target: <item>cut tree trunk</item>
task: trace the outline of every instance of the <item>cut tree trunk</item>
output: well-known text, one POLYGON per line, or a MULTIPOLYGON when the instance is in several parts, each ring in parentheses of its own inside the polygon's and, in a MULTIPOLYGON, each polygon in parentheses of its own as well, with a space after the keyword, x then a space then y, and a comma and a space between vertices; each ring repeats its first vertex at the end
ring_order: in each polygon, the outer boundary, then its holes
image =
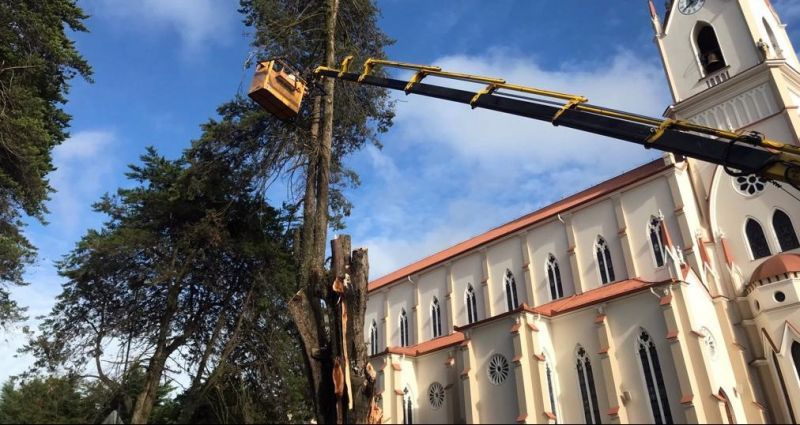
POLYGON ((368 285, 368 257, 366 249, 358 249, 351 252, 350 236, 342 235, 331 241, 332 263, 334 283, 333 287, 339 298, 335 306, 335 335, 339 338, 335 346, 338 351, 332 354, 340 360, 343 368, 345 385, 342 397, 337 400, 340 423, 368 423, 375 395, 375 375, 368 366, 368 357, 364 334, 364 322, 368 285))

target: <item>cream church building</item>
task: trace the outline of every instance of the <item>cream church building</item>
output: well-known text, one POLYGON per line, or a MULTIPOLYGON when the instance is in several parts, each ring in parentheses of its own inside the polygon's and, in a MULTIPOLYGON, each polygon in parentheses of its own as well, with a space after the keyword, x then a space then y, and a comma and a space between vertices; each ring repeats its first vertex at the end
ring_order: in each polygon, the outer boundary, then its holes
MULTIPOLYGON (((800 406, 800 193, 784 183, 781 188, 754 176, 732 176, 719 166, 668 155, 451 247, 371 282, 365 324, 386 423, 734 423, 799 422, 800 406)), ((719 128, 760 132, 772 139, 798 144, 800 129, 800 64, 780 18, 767 0, 675 0, 664 17, 650 4, 655 39, 674 100, 664 115, 719 128)))

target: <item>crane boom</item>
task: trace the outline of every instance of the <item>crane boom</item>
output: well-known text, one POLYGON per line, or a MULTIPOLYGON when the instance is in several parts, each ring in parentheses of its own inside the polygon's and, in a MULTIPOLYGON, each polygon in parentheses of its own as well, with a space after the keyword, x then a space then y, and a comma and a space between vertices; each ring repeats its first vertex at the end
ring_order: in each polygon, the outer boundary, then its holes
MULTIPOLYGON (((333 78, 425 96, 534 119, 638 144, 644 146, 725 166, 728 172, 746 174, 755 173, 772 180, 786 182, 800 190, 800 147, 767 139, 755 132, 741 134, 698 125, 689 122, 648 117, 589 104, 586 97, 506 83, 503 79, 443 71, 438 67, 374 59, 367 59, 360 74, 348 70, 352 57, 346 57, 339 69, 321 66, 314 70, 314 76, 333 78), (486 84, 483 90, 475 92, 421 82, 429 76, 486 84), (393 67, 417 71, 409 81, 372 75, 375 66, 393 67)), ((250 96, 257 100, 253 93, 264 92, 263 87, 251 88, 250 96)))

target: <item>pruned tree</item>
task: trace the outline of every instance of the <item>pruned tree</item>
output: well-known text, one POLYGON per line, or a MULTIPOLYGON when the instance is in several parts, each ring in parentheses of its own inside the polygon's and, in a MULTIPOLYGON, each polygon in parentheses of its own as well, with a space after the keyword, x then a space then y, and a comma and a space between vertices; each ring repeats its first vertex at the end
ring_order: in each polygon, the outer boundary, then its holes
MULTIPOLYGON (((220 119, 209 122, 205 130, 216 134, 211 149, 251 172, 253 178, 264 186, 278 179, 287 182, 293 210, 298 211, 298 223, 292 251, 298 268, 297 290, 288 305, 303 348, 317 422, 328 423, 339 421, 362 422, 367 420, 361 408, 350 409, 349 401, 336 396, 340 391, 334 380, 335 363, 361 377, 366 373, 366 356, 355 356, 344 362, 342 348, 363 345, 364 341, 355 339, 361 333, 349 332, 346 344, 329 324, 340 323, 342 313, 338 306, 344 294, 333 291, 332 284, 337 276, 325 267, 328 228, 339 228, 352 207, 342 192, 348 185, 358 185, 358 175, 345 166, 345 157, 371 143, 380 146, 377 136, 392 124, 393 106, 386 90, 356 85, 343 85, 330 79, 315 83, 296 121, 284 123, 268 115, 252 102, 239 98, 219 107, 220 119)), ((373 0, 241 0, 241 9, 247 25, 254 29, 253 46, 257 59, 283 58, 308 74, 317 65, 335 66, 336 59, 353 54, 357 60, 384 56, 383 48, 391 42, 377 26, 378 10, 373 0)), ((359 305, 347 313, 353 323, 363 322, 364 305, 359 305)), ((366 294, 366 275, 358 290, 366 294)), ((365 397, 357 403, 369 403, 372 397, 365 397)))
POLYGON ((25 285, 23 277, 24 266, 34 260, 35 249, 22 233, 22 217, 29 216, 44 222, 45 202, 52 190, 46 177, 53 169, 51 154, 53 148, 66 139, 70 117, 63 109, 70 80, 77 75, 90 79, 91 68, 77 51, 67 34, 68 31, 87 31, 82 21, 87 17, 73 0, 40 1, 36 0, 7 0, 0 3, 0 327, 23 318, 24 310, 9 298, 8 285, 25 285))

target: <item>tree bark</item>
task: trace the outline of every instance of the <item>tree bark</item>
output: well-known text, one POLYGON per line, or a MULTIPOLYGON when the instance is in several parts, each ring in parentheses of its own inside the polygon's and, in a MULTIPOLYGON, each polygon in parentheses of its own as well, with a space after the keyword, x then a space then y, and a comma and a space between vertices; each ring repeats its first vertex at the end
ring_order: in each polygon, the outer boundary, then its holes
POLYGON ((367 351, 364 334, 364 322, 368 284, 368 257, 366 249, 358 249, 351 252, 350 236, 342 235, 331 242, 332 252, 333 278, 343 283, 340 299, 335 305, 336 314, 334 322, 338 332, 334 333, 339 339, 335 345, 338 351, 334 354, 344 361, 346 356, 348 367, 345 371, 345 382, 349 382, 350 388, 346 388, 343 397, 336 401, 339 405, 337 410, 342 413, 339 419, 344 423, 368 423, 374 395, 375 374, 369 372, 367 351))
POLYGON ((161 318, 159 325, 159 332, 156 341, 156 348, 147 368, 144 388, 137 396, 132 414, 131 423, 136 424, 144 424, 148 422, 154 404, 156 399, 159 383, 163 372, 167 357, 171 354, 174 343, 168 345, 168 340, 170 325, 178 306, 178 298, 181 288, 180 280, 175 280, 171 285, 168 291, 165 310, 161 318))
MULTIPOLYGON (((289 303, 289 311, 297 328, 303 347, 309 379, 309 386, 314 398, 314 409, 318 423, 330 423, 336 420, 336 405, 332 378, 333 362, 331 355, 331 338, 326 325, 331 312, 328 281, 324 266, 329 209, 329 191, 334 109, 334 80, 329 78, 324 81, 324 98, 315 98, 312 111, 311 146, 306 176, 306 192, 304 196, 304 218, 300 251, 300 289, 289 303)), ((327 66, 335 66, 335 37, 339 0, 327 0, 325 62, 327 66)))

